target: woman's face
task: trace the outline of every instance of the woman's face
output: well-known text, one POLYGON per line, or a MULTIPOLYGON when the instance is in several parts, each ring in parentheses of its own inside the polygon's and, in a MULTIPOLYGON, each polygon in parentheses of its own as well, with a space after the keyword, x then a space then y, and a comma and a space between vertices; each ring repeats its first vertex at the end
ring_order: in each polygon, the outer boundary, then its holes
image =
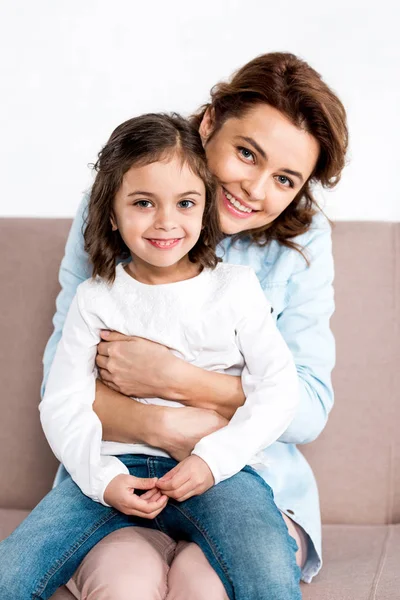
POLYGON ((266 104, 257 104, 241 118, 229 118, 214 135, 211 113, 207 111, 200 126, 200 133, 203 139, 209 167, 220 183, 218 202, 221 227, 225 234, 235 234, 242 231, 262 227, 276 219, 297 195, 314 170, 319 154, 319 145, 316 139, 304 130, 294 126, 281 112, 266 104))

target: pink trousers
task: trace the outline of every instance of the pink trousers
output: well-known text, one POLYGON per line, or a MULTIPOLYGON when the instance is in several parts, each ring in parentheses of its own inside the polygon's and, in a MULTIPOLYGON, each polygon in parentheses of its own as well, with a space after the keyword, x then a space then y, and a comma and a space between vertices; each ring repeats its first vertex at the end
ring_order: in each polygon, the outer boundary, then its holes
MULTIPOLYGON (((78 600, 229 600, 225 590, 218 576, 212 568, 201 550, 196 544, 181 541, 177 543, 168 536, 159 531, 137 527, 129 527, 113 532, 96 545, 88 554, 68 584, 68 588, 78 600)), ((296 556, 298 566, 303 566, 306 560, 307 548, 306 535, 302 529, 284 514, 283 516, 290 534, 296 541, 299 549, 296 556)))

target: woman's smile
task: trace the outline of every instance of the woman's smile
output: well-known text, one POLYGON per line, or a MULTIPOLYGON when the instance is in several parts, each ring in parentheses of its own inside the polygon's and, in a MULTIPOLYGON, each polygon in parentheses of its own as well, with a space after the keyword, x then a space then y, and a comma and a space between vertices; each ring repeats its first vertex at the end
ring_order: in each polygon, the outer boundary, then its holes
POLYGON ((239 218, 243 218, 245 219, 249 217, 254 213, 259 211, 253 209, 247 204, 240 199, 229 192, 223 187, 221 187, 221 194, 223 202, 227 210, 239 218))

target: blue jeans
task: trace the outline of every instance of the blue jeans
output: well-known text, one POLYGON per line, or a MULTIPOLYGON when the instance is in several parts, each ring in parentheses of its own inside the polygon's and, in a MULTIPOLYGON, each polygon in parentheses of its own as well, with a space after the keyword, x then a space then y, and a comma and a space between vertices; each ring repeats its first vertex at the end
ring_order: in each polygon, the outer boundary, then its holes
MULTIPOLYGON (((92 547, 108 534, 118 529, 134 525, 157 529, 176 539, 192 541, 198 544, 221 579, 231 600, 301 600, 300 583, 300 570, 295 561, 296 542, 289 534, 280 512, 274 502, 272 490, 251 467, 245 467, 241 472, 211 488, 201 496, 195 496, 181 503, 170 500, 164 510, 153 520, 127 516, 114 509, 95 502, 84 495, 69 476, 45 497, 13 533, 0 544, 0 600, 44 600, 50 598, 55 590, 67 582, 92 547)), ((131 474, 140 477, 161 477, 177 464, 175 460, 161 457, 149 457, 142 455, 126 455, 119 458, 126 464, 131 474)))

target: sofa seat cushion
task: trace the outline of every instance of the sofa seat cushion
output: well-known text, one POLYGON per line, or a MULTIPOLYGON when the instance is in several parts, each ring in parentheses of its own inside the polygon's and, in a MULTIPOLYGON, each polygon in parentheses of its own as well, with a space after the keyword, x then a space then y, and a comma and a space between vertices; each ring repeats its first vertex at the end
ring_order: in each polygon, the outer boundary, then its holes
POLYGON ((389 600, 400 599, 400 525, 379 526, 349 525, 328 525, 323 527, 323 543, 324 565, 320 573, 310 585, 302 585, 303 600, 389 600))

